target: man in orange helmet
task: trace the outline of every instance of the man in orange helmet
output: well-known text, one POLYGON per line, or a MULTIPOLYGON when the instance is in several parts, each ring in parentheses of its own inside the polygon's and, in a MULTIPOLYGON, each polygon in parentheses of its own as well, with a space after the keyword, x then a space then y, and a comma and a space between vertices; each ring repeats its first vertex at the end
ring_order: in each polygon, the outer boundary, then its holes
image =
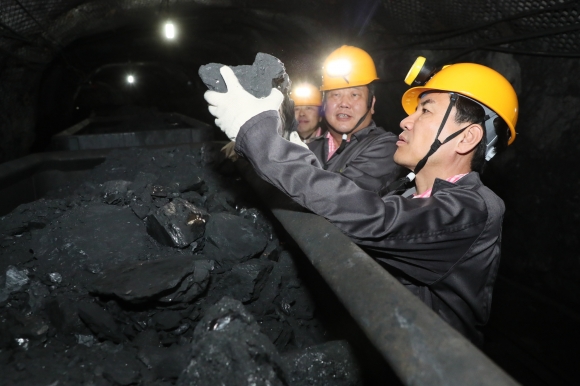
POLYGON ((303 142, 308 143, 322 135, 322 129, 320 123, 322 118, 320 114, 320 108, 322 104, 322 99, 321 92, 313 85, 306 83, 302 83, 293 88, 291 94, 291 98, 294 102, 294 111, 297 124, 296 131, 303 142))
POLYGON ((328 130, 325 135, 314 139, 308 146, 317 157, 324 169, 342 174, 364 189, 378 192, 398 177, 403 170, 393 162, 393 155, 396 149, 396 135, 376 126, 372 118, 375 102, 373 81, 378 79, 374 63, 369 54, 360 48, 349 46, 342 46, 331 53, 324 62, 321 91, 323 92, 323 109, 325 121, 324 125, 328 130))
MULTIPOLYGON (((513 87, 502 75, 487 67, 471 63, 460 63, 447 66, 437 71, 424 71, 424 64, 412 69, 407 78, 408 83, 415 82, 415 86, 405 93, 402 100, 403 107, 409 115, 401 123, 402 133, 397 141, 396 162, 412 171, 404 181, 414 180, 416 190, 412 196, 393 193, 382 196, 360 188, 350 179, 321 169, 316 158, 305 149, 282 139, 275 133, 279 118, 276 111, 283 97, 275 88, 268 98, 258 99, 245 92, 229 67, 220 69, 228 86, 228 93, 205 92, 210 111, 216 118, 216 124, 231 138, 237 138, 235 150, 248 159, 258 174, 304 207, 329 220, 355 241, 443 319, 475 343, 481 343, 482 335, 480 329, 489 319, 492 291, 499 264, 502 220, 505 209, 503 201, 481 182, 479 174, 483 166, 497 151, 514 141, 519 103, 513 87)), ((406 191, 401 182, 399 191, 406 191)))

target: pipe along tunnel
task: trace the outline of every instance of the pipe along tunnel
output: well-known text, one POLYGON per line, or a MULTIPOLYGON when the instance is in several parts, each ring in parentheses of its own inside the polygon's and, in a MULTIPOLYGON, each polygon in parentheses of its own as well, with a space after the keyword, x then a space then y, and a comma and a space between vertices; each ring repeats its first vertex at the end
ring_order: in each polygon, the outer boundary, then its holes
POLYGON ((580 48, 578 3, 550 1, 537 5, 519 1, 473 1, 465 8, 452 1, 381 1, 250 2, 208 1, 110 2, 18 0, 0 3, 0 302, 0 373, 5 384, 71 385, 82 384, 286 384, 290 385, 463 384, 575 384, 580 374, 576 364, 580 349, 578 295, 580 290, 579 181, 574 170, 579 143, 580 48), (520 107, 516 141, 489 163, 481 178, 506 203, 501 261, 483 347, 479 351, 437 318, 345 237, 324 220, 302 210, 259 181, 242 160, 232 163, 218 151, 226 137, 214 126, 203 97, 206 86, 198 74, 199 67, 210 62, 249 66, 260 51, 281 59, 292 81, 320 84, 322 62, 329 53, 345 43, 363 48, 373 57, 378 73, 374 122, 398 136, 406 70, 419 54, 439 64, 471 62, 487 65, 504 75, 517 91, 520 107), (172 217, 191 223, 191 233, 172 238, 172 217), (341 271, 338 262, 357 258, 356 271, 341 271), (170 19, 177 32, 169 40, 163 28, 170 19), (406 316, 412 328, 401 328, 401 315, 406 316))

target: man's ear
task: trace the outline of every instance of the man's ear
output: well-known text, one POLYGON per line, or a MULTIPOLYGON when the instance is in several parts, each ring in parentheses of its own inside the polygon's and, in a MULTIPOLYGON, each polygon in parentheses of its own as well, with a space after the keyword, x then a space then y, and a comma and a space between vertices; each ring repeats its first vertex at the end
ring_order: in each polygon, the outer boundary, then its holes
POLYGON ((463 155, 470 152, 479 144, 483 137, 484 132, 480 124, 473 124, 466 128, 463 132, 459 137, 456 148, 458 153, 463 155))
POLYGON ((374 114, 375 110, 374 112, 374 107, 376 100, 376 98, 373 94, 373 97, 370 109, 370 113, 371 115, 374 114))

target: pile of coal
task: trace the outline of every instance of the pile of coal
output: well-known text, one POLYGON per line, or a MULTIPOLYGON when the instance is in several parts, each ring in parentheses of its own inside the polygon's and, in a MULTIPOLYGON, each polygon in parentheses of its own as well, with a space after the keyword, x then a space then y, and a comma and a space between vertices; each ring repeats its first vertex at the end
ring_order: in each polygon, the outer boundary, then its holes
POLYGON ((360 374, 349 345, 342 341, 329 341, 329 332, 316 313, 313 297, 300 273, 297 262, 274 223, 257 206, 253 194, 228 161, 221 158, 218 145, 209 144, 193 148, 115 150, 84 179, 52 193, 40 200, 22 205, 0 219, 0 370, 3 384, 58 385, 268 385, 360 385, 360 374))

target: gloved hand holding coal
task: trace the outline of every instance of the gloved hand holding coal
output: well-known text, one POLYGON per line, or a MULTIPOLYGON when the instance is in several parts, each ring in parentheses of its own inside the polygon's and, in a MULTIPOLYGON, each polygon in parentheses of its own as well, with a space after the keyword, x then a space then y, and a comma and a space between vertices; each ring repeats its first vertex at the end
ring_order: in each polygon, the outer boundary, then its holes
POLYGON ((278 111, 278 110, 285 96, 278 90, 273 87, 270 95, 264 98, 257 98, 244 90, 231 68, 227 66, 220 67, 220 72, 226 84, 228 91, 223 93, 212 91, 206 91, 204 97, 210 106, 208 108, 209 112, 216 118, 215 123, 228 137, 230 140, 234 141, 242 125, 255 116, 263 112, 271 110, 278 111))

